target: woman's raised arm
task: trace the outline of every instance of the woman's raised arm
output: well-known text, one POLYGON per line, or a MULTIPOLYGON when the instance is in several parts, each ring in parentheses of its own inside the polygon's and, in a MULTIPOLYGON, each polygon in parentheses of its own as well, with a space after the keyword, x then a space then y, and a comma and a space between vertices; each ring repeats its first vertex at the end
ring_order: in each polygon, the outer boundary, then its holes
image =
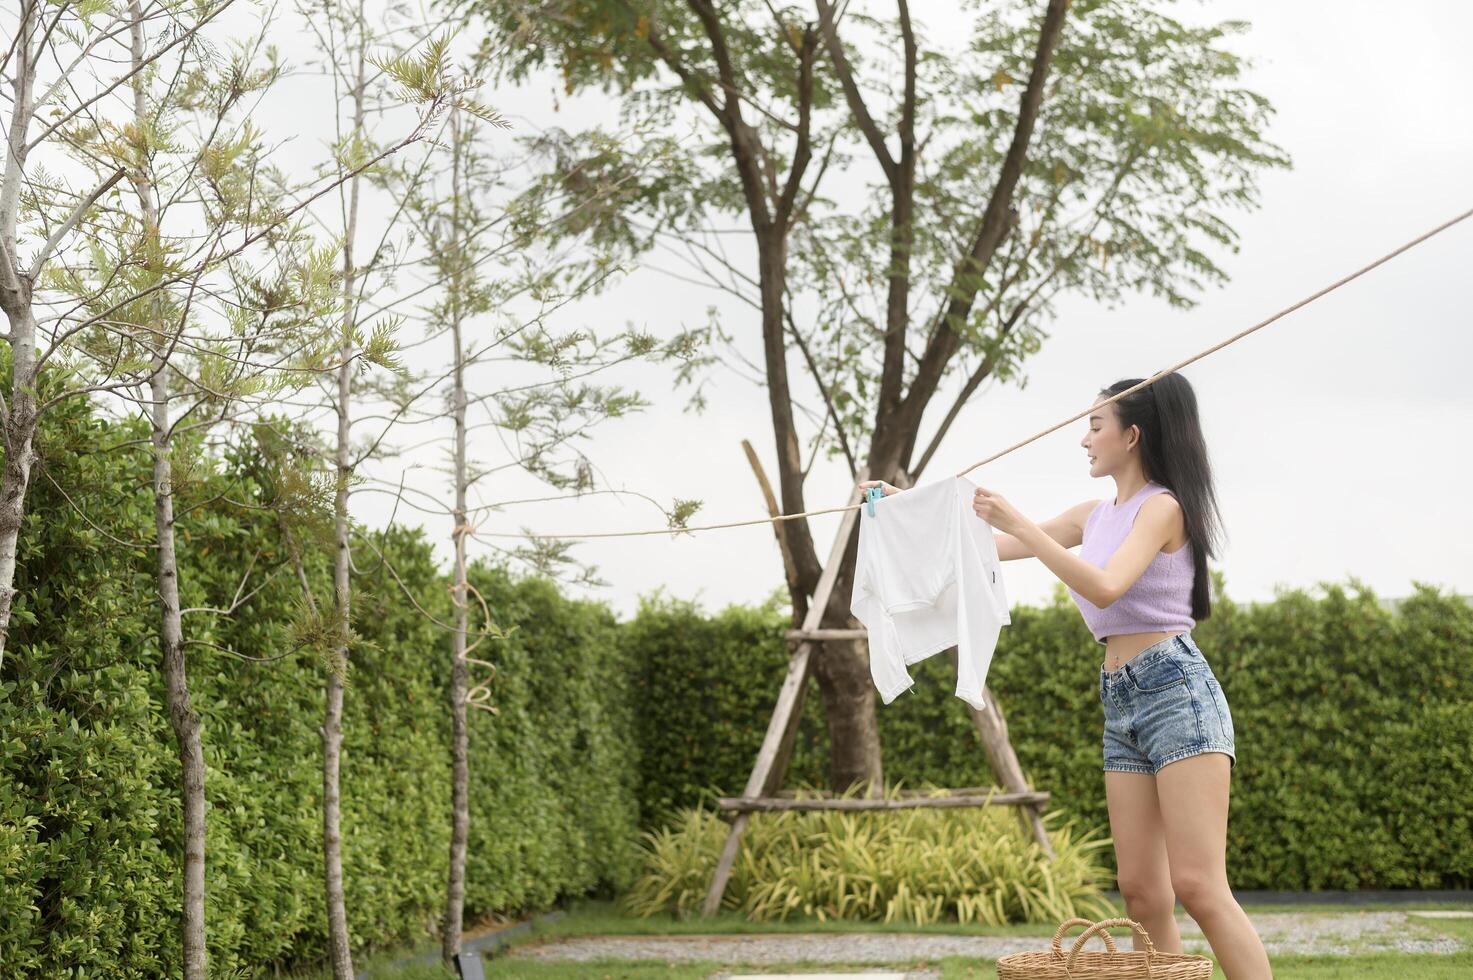
MULTIPOLYGON (((1047 521, 1040 523, 1039 527, 1051 538, 1065 548, 1072 548, 1082 544, 1084 524, 1093 510, 1102 501, 1090 500, 1074 506, 1047 521)), ((1011 534, 995 532, 994 536, 1000 560, 1004 561, 1030 557, 1034 557, 1033 551, 1011 534)))

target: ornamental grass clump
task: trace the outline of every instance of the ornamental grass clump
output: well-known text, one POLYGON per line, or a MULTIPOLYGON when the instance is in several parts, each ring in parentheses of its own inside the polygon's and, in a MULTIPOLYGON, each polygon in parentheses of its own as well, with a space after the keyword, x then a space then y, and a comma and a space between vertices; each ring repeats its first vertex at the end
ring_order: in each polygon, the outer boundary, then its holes
MULTIPOLYGON (((1058 826, 1063 811, 1049 811, 1042 817, 1056 856, 1051 860, 1024 827, 1013 806, 923 808, 883 811, 787 811, 752 813, 721 906, 755 921, 782 921, 795 916, 922 925, 943 922, 1001 925, 1012 923, 1055 923, 1074 916, 1097 918, 1115 914, 1100 890, 1109 880, 1108 869, 1094 858, 1097 851, 1110 846, 1110 838, 1077 833, 1072 821, 1058 826)), ((621 901, 631 914, 688 916, 700 910, 729 825, 711 810, 682 809, 669 825, 643 835, 643 871, 621 901)), ((898 799, 899 787, 890 788, 885 798, 898 799)), ((814 798, 813 790, 799 790, 800 798, 814 798)))

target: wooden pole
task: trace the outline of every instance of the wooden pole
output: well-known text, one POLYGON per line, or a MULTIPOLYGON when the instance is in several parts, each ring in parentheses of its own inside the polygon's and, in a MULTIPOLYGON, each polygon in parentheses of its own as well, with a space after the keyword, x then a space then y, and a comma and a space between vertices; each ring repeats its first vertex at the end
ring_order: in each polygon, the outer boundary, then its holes
MULTIPOLYGON (((771 795, 781 786, 788 768, 803 712, 809 686, 808 679, 812 672, 812 657, 805 659, 803 676, 797 679, 797 691, 767 779, 760 792, 764 795, 771 795)), ((748 440, 742 439, 742 446, 764 498, 770 516, 777 517, 781 513, 778 501, 758 455, 748 440)), ((787 521, 773 521, 772 526, 782 555, 790 596, 800 596, 797 565, 786 536, 787 521)), ((807 639, 819 639, 816 635, 807 639)))
MULTIPOLYGON (((780 782, 783 775, 775 767, 783 742, 789 738, 789 724, 796 725, 798 717, 795 711, 808 671, 808 663, 816 644, 811 641, 802 641, 796 645, 759 753, 743 794, 746 799, 762 798, 769 786, 780 782)), ((855 530, 862 507, 844 512, 828 561, 825 565, 802 626, 805 631, 817 630, 826 609, 849 537, 855 530)), ((732 822, 702 909, 704 916, 714 915, 719 909, 748 817, 748 811, 742 811, 732 822)), ((849 497, 851 505, 863 497, 857 484, 868 479, 868 465, 862 468, 849 497)))
POLYGON ((897 810, 927 808, 965 808, 995 805, 1039 805, 1047 803, 1050 793, 1029 791, 1021 793, 992 793, 981 795, 953 795, 891 799, 877 798, 836 798, 796 799, 784 797, 768 797, 746 798, 723 797, 718 799, 718 804, 723 810, 744 812, 753 811, 773 812, 780 811, 854 811, 897 810))
MULTIPOLYGON (((900 798, 927 798, 942 794, 952 796, 986 796, 990 793, 1001 796, 996 786, 978 786, 957 788, 913 790, 897 790, 893 795, 900 798)), ((841 794, 837 794, 830 790, 803 790, 804 798, 819 798, 824 799, 843 798, 841 794)), ((800 798, 798 790, 786 789, 779 789, 766 795, 791 799, 800 798)), ((1045 791, 1036 791, 1045 797, 1050 795, 1045 791)))
MULTIPOLYGON (((781 513, 775 493, 756 452, 749 440, 743 439, 741 444, 762 493, 770 517, 777 517, 781 513)), ((787 521, 774 520, 771 525, 783 559, 785 574, 791 594, 797 595, 799 591, 797 565, 789 547, 786 535, 787 521)))
MULTIPOLYGON (((984 711, 964 702, 964 706, 979 734, 987 760, 999 784, 1008 792, 1014 794, 1026 794, 1030 791, 1008 735, 1006 723, 1001 710, 989 687, 984 684, 983 691, 984 711)), ((1023 804, 1018 811, 1025 834, 1031 833, 1043 851, 1052 860, 1056 855, 1043 825, 1041 803, 1023 804)), ((948 656, 954 668, 957 662, 957 649, 953 647, 948 650, 948 656)))

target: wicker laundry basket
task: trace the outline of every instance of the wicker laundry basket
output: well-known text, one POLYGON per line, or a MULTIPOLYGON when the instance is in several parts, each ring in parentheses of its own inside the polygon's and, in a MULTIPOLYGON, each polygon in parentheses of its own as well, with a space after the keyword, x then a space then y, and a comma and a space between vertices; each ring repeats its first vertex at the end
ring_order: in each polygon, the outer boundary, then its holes
POLYGON ((1142 925, 1128 918, 1114 918, 1094 922, 1081 918, 1072 918, 1061 924, 1054 934, 1050 950, 1013 953, 999 958, 996 963, 998 980, 1139 980, 1207 980, 1213 973, 1213 963, 1208 957, 1194 954, 1165 953, 1156 950, 1142 925), (1127 925, 1144 939, 1145 950, 1117 951, 1107 928, 1127 925), (1075 925, 1088 926, 1066 955, 1061 946, 1062 935, 1075 925), (1083 952, 1081 948, 1095 932, 1104 940, 1106 951, 1083 952))

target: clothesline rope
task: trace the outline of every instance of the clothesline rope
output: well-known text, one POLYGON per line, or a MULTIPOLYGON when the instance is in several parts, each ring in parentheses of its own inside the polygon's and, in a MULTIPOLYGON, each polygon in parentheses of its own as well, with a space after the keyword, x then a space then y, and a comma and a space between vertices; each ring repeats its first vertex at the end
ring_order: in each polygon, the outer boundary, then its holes
MULTIPOLYGON (((1233 336, 1101 402, 1097 402, 1080 412, 958 472, 958 477, 999 458, 1083 417, 1103 405, 1112 403, 1256 331, 1313 302, 1466 219, 1473 216, 1473 209, 1468 209, 1405 243, 1364 266, 1233 336)), ((853 510, 863 506, 863 502, 844 506, 779 515, 756 519, 690 527, 679 527, 634 531, 575 533, 565 534, 533 534, 502 532, 481 532, 473 527, 464 528, 466 533, 479 537, 495 537, 579 539, 685 533, 763 524, 853 510)))

